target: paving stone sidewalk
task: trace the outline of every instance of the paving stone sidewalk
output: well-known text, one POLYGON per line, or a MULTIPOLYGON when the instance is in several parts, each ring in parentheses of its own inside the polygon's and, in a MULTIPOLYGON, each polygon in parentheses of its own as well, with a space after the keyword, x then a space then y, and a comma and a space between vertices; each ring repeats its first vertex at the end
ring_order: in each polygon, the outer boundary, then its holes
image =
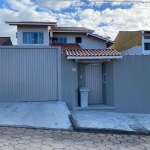
POLYGON ((0 127, 0 150, 150 150, 150 136, 130 135, 107 134, 95 133, 87 133, 82 132, 64 131, 52 130, 34 129, 20 128, 4 127, 0 127))

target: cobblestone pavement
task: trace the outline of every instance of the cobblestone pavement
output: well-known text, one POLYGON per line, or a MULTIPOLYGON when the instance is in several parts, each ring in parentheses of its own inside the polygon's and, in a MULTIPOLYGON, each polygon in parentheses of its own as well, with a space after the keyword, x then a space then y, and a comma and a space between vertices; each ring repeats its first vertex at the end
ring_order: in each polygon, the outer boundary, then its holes
POLYGON ((48 130, 36 129, 16 128, 4 127, 0 127, 0 150, 150 150, 150 136, 127 135, 108 134, 92 133, 75 132, 67 131, 58 131, 48 130))

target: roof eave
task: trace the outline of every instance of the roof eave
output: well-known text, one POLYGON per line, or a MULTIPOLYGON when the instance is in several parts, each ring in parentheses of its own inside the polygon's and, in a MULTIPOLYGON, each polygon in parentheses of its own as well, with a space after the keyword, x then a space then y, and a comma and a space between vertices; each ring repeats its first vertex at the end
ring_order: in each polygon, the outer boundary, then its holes
POLYGON ((97 36, 90 33, 86 33, 88 37, 88 35, 89 35, 100 39, 107 42, 107 43, 111 43, 114 44, 115 42, 104 38, 102 37, 97 36))
POLYGON ((67 56, 67 59, 71 59, 74 60, 81 59, 79 60, 84 59, 90 59, 88 60, 93 59, 122 59, 122 55, 118 56, 67 56))
POLYGON ((15 23, 5 22, 6 24, 13 25, 31 25, 35 26, 33 25, 40 26, 57 26, 57 22, 56 24, 51 24, 37 23, 15 23))
MULTIPOLYGON (((68 31, 67 30, 65 31, 61 31, 49 30, 51 32, 68 32, 73 33, 71 32, 78 33, 87 33, 87 31, 68 31)), ((95 31, 88 31, 89 32, 91 33, 95 31)))

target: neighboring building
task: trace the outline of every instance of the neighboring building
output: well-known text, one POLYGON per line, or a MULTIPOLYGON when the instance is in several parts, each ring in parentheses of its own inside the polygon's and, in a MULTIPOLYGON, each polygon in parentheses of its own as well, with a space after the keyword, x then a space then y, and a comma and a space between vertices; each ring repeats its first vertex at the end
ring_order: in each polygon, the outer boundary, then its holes
POLYGON ((0 37, 0 46, 6 46, 10 45, 11 47, 13 45, 11 41, 10 37, 0 37))
POLYGON ((123 54, 150 54, 150 31, 143 30, 141 31, 120 31, 114 41, 115 41, 115 45, 114 43, 110 48, 114 49, 122 53, 123 54))
MULTIPOLYGON (((108 39, 94 33, 94 31, 83 27, 57 27, 57 22, 22 22, 5 22, 11 25, 17 25, 17 46, 7 47, 1 46, 0 51, 0 69, 1 67, 0 76, 0 102, 37 101, 41 101, 60 100, 65 101, 67 105, 70 109, 74 109, 80 106, 79 95, 79 87, 85 87, 89 89, 89 97, 88 102, 89 106, 96 106, 96 108, 120 112, 150 113, 150 94, 149 90, 150 80, 149 81, 150 71, 149 67, 150 61, 150 55, 143 55, 142 47, 143 47, 142 43, 148 42, 148 31, 144 31, 145 39, 143 38, 141 30, 139 31, 127 36, 129 38, 119 38, 115 43, 108 39), (120 52, 128 51, 132 51, 132 55, 123 55, 120 52), (124 46, 120 46, 115 47, 121 39, 124 46), (107 49, 113 44, 114 49, 107 49), (136 37, 129 42, 132 37, 136 37), (139 55, 133 55, 134 54, 141 54, 139 55), (135 49, 133 50, 127 50, 129 49, 135 49)), ((144 45, 149 49, 147 44, 144 45)), ((145 53, 149 51, 144 50, 145 53)))

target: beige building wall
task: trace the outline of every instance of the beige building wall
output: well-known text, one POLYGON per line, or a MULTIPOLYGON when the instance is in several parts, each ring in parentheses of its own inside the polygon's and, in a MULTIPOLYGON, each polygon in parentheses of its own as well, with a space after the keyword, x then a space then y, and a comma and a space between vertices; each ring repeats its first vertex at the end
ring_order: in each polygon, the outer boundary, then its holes
POLYGON ((142 32, 140 31, 120 31, 117 36, 114 42, 116 43, 114 44, 110 47, 110 48, 114 49, 120 52, 128 50, 128 51, 128 53, 132 53, 136 51, 137 48, 138 50, 139 55, 141 52, 142 54, 142 32), (129 51, 130 50, 131 48, 131 51, 129 51))

